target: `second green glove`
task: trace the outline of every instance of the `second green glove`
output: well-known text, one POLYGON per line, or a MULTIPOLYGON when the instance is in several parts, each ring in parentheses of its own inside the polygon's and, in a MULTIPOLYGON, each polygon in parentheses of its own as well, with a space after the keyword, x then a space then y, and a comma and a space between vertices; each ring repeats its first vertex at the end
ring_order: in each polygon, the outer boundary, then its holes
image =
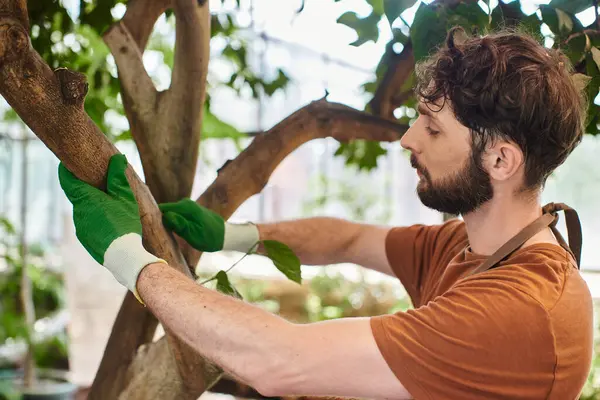
POLYGON ((205 252, 214 252, 222 250, 233 250, 243 252, 248 252, 259 242, 259 233, 257 227, 253 224, 234 224, 226 222, 221 216, 189 199, 183 199, 177 202, 159 204, 159 208, 163 214, 163 224, 169 229, 176 233, 197 250, 205 252))

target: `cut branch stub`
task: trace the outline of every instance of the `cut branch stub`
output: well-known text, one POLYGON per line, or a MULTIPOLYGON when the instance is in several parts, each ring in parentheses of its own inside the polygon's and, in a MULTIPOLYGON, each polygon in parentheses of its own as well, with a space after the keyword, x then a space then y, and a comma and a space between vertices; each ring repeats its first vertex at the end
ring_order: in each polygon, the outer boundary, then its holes
POLYGON ((83 106, 84 100, 88 90, 88 85, 86 76, 78 72, 72 71, 65 68, 59 68, 54 71, 59 81, 62 97, 66 104, 83 106))
POLYGON ((30 46, 30 42, 27 33, 21 25, 18 25, 6 18, 0 18, 0 64, 10 63, 21 59, 23 54, 29 50, 30 46))

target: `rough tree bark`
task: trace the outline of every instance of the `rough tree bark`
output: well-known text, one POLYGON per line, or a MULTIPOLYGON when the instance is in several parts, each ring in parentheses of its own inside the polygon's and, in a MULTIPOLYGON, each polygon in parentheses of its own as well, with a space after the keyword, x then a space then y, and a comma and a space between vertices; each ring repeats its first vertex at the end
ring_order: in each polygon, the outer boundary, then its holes
MULTIPOLYGON (((123 18, 104 34, 104 40, 114 57, 118 69, 124 106, 132 134, 140 155, 147 184, 156 202, 177 200, 190 194, 196 166, 209 51, 210 21, 207 1, 181 0, 163 0, 155 1, 131 0, 123 18), (143 66, 142 54, 157 18, 172 5, 176 19, 176 37, 175 58, 170 89, 159 94, 143 66)), ((137 307, 135 299, 128 296, 124 301, 115 322, 89 397, 93 399, 116 398, 117 394, 130 392, 126 387, 135 388, 137 398, 146 398, 145 393, 163 389, 153 387, 146 382, 176 382, 180 389, 170 391, 175 398, 182 398, 184 391, 192 400, 219 378, 220 370, 199 357, 181 343, 172 340, 168 356, 177 358, 178 371, 165 367, 151 371, 154 379, 136 374, 137 368, 126 373, 118 373, 130 364, 137 348, 152 340, 158 322, 151 313, 137 307), (131 318, 141 322, 134 326, 131 318), (124 332, 129 340, 123 341, 124 332)), ((162 366, 171 365, 173 361, 165 359, 162 366)))
MULTIPOLYGON (((150 1, 132 0, 124 19, 105 34, 105 41, 112 51, 119 69, 127 115, 143 161, 148 187, 129 167, 128 177, 140 206, 145 246, 153 253, 167 260, 170 265, 191 277, 188 266, 173 237, 164 230, 156 201, 174 200, 189 194, 196 165, 208 52, 209 29, 208 6, 205 1, 175 0, 173 5, 177 23, 176 55, 171 88, 167 92, 157 93, 141 63, 141 54, 156 19, 170 4, 169 0, 150 1)), ((109 157, 117 151, 82 109, 88 87, 84 75, 62 68, 53 72, 30 45, 26 0, 0 0, 0 93, 23 120, 57 157, 79 178, 103 189, 109 157)), ((89 398, 128 398, 195 399, 217 380, 222 372, 170 334, 155 343, 149 343, 156 327, 155 318, 128 293, 119 312, 99 371, 89 398)), ((376 140, 398 140, 407 127, 323 100, 309 104, 266 133, 259 135, 241 155, 221 170, 217 179, 199 200, 228 218, 243 201, 264 187, 272 171, 285 156, 304 142, 315 138, 333 136, 342 141, 357 138, 376 140)), ((187 257, 197 261, 198 253, 187 257)))

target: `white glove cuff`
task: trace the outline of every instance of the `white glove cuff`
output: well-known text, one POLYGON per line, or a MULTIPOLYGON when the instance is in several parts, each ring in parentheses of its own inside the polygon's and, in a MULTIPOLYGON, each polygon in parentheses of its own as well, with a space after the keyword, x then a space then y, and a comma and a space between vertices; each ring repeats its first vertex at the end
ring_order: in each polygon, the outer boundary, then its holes
POLYGON ((118 238, 112 242, 106 251, 104 257, 104 265, 114 276, 116 280, 132 292, 140 303, 144 304, 139 295, 136 288, 137 279, 143 268, 150 264, 160 262, 166 263, 166 261, 159 258, 146 251, 142 243, 142 238, 139 234, 133 233, 129 233, 118 238))
POLYGON ((224 237, 223 250, 233 250, 245 253, 256 249, 259 239, 259 232, 257 226, 252 223, 236 224, 225 222, 225 232, 224 237))

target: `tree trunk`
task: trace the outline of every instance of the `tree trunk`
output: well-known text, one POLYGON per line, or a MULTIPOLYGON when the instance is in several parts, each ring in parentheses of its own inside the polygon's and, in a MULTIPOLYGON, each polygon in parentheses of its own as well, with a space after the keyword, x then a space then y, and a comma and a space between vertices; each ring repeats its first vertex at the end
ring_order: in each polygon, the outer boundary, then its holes
MULTIPOLYGON (((141 0, 131 0, 123 19, 104 34, 104 40, 114 57, 117 64, 125 110, 142 163, 147 184, 156 202, 175 201, 190 194, 196 169, 209 50, 210 21, 207 1, 181 0, 162 0, 150 2, 141 0), (176 19, 176 45, 171 87, 167 91, 158 93, 146 71, 142 61, 142 54, 156 19, 172 4, 176 19)), ((146 398, 141 390, 129 390, 127 384, 139 389, 147 371, 139 368, 124 374, 118 372, 130 364, 137 348, 152 340, 158 322, 150 312, 139 315, 135 298, 127 295, 116 319, 102 360, 91 390, 90 399, 116 398, 117 393, 128 393, 130 398, 146 398), (122 334, 126 330, 134 340, 122 342, 122 334), (133 317, 142 322, 136 326, 130 322, 133 317)), ((161 382, 171 382, 175 385, 170 392, 176 398, 182 398, 184 392, 189 392, 189 398, 195 399, 219 378, 220 370, 199 357, 182 343, 168 339, 173 348, 164 357, 175 357, 178 361, 178 371, 169 370, 175 376, 161 382)), ((151 386, 144 386, 145 391, 156 389, 151 386)), ((164 365, 173 364, 168 359, 164 365)))

